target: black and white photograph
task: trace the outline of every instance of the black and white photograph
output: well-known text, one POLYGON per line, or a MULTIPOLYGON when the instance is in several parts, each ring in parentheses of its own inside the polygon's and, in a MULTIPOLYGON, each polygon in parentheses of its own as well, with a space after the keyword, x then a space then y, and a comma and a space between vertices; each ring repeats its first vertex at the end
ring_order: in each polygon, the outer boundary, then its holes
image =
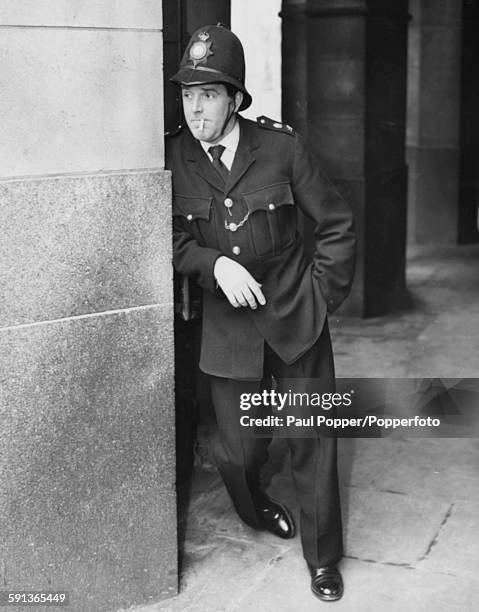
POLYGON ((479 0, 0 0, 0 611, 60 609, 83 612, 476 612, 479 601, 479 216, 479 0))

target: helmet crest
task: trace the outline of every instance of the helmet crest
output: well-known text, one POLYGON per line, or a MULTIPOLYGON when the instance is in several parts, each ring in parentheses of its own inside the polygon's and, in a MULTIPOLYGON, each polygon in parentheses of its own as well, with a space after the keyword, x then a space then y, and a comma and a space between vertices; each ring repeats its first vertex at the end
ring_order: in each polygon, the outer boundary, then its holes
POLYGON ((211 41, 205 42, 202 40, 192 43, 189 52, 189 57, 193 64, 193 67, 196 68, 199 63, 202 63, 207 61, 208 56, 212 55, 214 53, 210 50, 212 42, 211 41))

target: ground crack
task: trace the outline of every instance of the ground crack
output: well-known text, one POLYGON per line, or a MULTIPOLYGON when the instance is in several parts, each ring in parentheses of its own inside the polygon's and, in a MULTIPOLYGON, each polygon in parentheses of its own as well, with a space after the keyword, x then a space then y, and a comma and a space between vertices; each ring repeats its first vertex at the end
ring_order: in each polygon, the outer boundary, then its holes
POLYGON ((344 558, 346 558, 361 561, 367 563, 397 567, 402 567, 408 569, 415 569, 407 562, 399 563, 401 562, 379 561, 374 559, 370 559, 357 556, 349 555, 345 555, 344 558))
POLYGON ((436 544, 439 538, 440 533, 448 520, 452 514, 454 507, 454 502, 449 507, 440 525, 439 526, 437 531, 431 541, 425 553, 418 561, 424 561, 429 555, 432 549, 436 544))

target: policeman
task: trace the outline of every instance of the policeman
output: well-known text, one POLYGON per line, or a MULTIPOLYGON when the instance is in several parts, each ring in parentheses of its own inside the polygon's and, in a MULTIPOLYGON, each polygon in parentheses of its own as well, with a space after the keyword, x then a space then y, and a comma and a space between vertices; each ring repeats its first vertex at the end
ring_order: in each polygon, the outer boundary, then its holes
MULTIPOLYGON (((240 517, 252 528, 266 530, 284 539, 295 537, 294 519, 284 505, 271 499, 260 486, 259 469, 267 459, 268 437, 246 435, 240 423, 239 398, 268 388, 274 379, 278 389, 288 391, 293 380, 295 391, 309 393, 333 389, 334 369, 327 317, 348 295, 354 267, 354 241, 351 210, 319 168, 291 127, 261 116, 255 123, 238 115, 252 103, 245 85, 245 65, 242 44, 232 32, 221 26, 206 26, 194 32, 173 81, 180 86, 186 126, 167 139, 167 166, 173 171, 174 261, 175 269, 203 287, 203 320, 200 368, 211 376, 211 392, 220 434, 215 454, 220 473, 240 517), (300 210, 315 224, 315 250, 313 258, 307 256, 296 226, 300 210)), ((336 440, 313 428, 312 435, 288 437, 293 479, 301 511, 300 529, 304 556, 310 569, 312 592, 323 601, 338 600, 343 594, 343 583, 336 565, 342 555, 342 531, 336 461, 336 440)), ((265 410, 267 406, 251 407, 250 416, 265 410)))

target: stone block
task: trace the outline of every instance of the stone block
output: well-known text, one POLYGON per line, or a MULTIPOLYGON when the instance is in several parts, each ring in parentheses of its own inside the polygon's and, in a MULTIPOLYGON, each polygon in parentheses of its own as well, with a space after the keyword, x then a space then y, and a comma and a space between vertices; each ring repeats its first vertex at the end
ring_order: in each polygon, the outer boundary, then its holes
POLYGON ((127 31, 72 28, 4 28, 0 44, 1 69, 0 76, 0 114, 3 118, 0 127, 1 177, 128 169, 160 168, 163 164, 163 119, 160 110, 163 104, 162 67, 162 37, 160 32, 127 31))
POLYGON ((348 58, 352 60, 364 60, 366 49, 365 44, 366 28, 365 19, 360 17, 355 19, 349 17, 339 16, 329 16, 325 17, 320 15, 314 16, 308 15, 308 19, 307 23, 311 33, 311 38, 309 42, 313 50, 313 56, 315 59, 319 58, 323 55, 326 58, 348 58))
POLYGON ((416 225, 414 235, 416 242, 420 244, 455 244, 457 240, 457 203, 459 160, 459 150, 455 148, 443 148, 421 147, 416 150, 416 167, 410 169, 414 176, 416 192, 415 198, 417 203, 415 214, 416 225))
POLYGON ((365 119, 358 114, 358 116, 348 118, 340 117, 316 118, 314 123, 309 123, 308 140, 311 148, 321 160, 328 175, 337 179, 359 179, 363 176, 364 168, 364 154, 365 138, 363 121, 365 119))
POLYGON ((367 7, 368 0, 314 0, 309 3, 312 15, 317 9, 317 14, 334 14, 334 12, 339 10, 341 14, 348 15, 348 9, 351 10, 351 13, 356 14, 357 9, 366 9, 367 7))
POLYGON ((432 147, 458 146, 459 139, 460 95, 460 31, 456 28, 428 27, 422 29, 420 69, 421 73, 420 126, 420 145, 432 147))
POLYGON ((177 582, 174 447, 172 311, 169 306, 135 310, 114 314, 91 316, 0 331, 0 417, 2 424, 0 435, 0 498, 1 560, 3 588, 32 589, 61 588, 70 592, 71 608, 77 612, 110 612, 118 607, 156 601, 175 592, 177 582))
POLYGON ((310 104, 317 120, 322 117, 349 118, 356 116, 362 110, 364 102, 364 62, 353 59, 343 58, 328 58, 319 58, 315 63, 315 68, 317 79, 309 79, 308 87, 311 100, 310 104))
POLYGON ((2 227, 2 243, 0 247, 0 327, 158 303, 170 303, 172 299, 170 184, 168 173, 131 173, 131 174, 0 182, 0 223, 2 227))
POLYGON ((453 0, 420 0, 419 3, 420 11, 418 14, 422 24, 433 25, 459 25, 461 20, 462 7, 460 2, 453 0))
POLYGON ((56 0, 23 0, 19 2, 15 0, 0 0, 1 12, 0 25, 21 26, 85 27, 106 28, 131 28, 158 29, 162 27, 162 4, 154 0, 68 0, 68 10, 63 3, 56 0))

